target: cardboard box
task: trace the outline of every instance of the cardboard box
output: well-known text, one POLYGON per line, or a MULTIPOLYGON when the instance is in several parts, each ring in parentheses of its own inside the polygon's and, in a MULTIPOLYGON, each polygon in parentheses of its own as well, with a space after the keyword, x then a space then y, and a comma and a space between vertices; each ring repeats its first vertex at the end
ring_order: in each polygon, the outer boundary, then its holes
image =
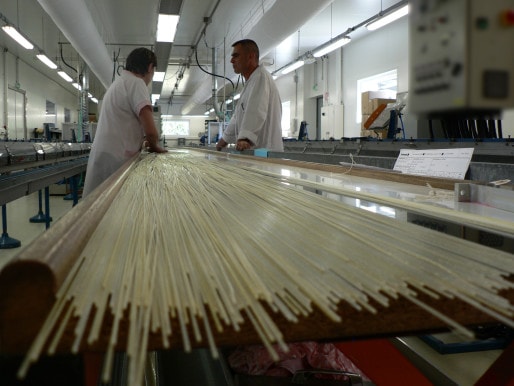
POLYGON ((385 104, 386 106, 390 104, 390 103, 394 103, 397 101, 394 99, 388 99, 376 98, 378 99, 374 99, 370 100, 371 108, 371 112, 373 113, 380 105, 385 104))
POLYGON ((370 114, 362 114, 361 129, 362 130, 366 130, 366 127, 365 129, 364 125, 369 117, 370 117, 370 114))
POLYGON ((391 91, 366 91, 361 94, 361 100, 362 114, 372 114, 375 109, 381 104, 393 103, 397 100, 391 98, 391 91))
POLYGON ((383 139, 387 138, 387 134, 388 130, 386 129, 376 129, 372 130, 361 130, 361 137, 366 137, 379 139, 383 139))

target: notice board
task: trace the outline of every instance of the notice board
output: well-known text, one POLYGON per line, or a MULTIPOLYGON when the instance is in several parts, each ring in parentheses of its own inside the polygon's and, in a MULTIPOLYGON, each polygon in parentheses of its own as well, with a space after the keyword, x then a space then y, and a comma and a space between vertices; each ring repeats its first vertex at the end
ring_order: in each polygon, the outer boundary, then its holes
POLYGON ((401 149, 393 169, 406 174, 418 175, 456 179, 464 179, 470 163, 473 153, 474 148, 459 148, 455 149, 437 149, 423 150, 401 149))

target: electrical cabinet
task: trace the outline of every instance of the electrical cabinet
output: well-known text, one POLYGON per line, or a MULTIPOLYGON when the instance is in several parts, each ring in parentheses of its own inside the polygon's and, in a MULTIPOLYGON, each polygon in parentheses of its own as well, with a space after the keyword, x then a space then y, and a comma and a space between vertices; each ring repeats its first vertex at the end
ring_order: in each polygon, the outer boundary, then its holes
POLYGON ((514 52, 511 48, 514 37, 514 10, 512 0, 469 0, 435 1, 418 0, 411 2, 410 23, 410 73, 409 112, 420 113, 457 112, 461 111, 494 112, 514 106, 514 52))
POLYGON ((326 106, 321 106, 321 138, 326 140, 331 138, 338 139, 342 138, 344 135, 344 112, 343 105, 330 105, 326 106))

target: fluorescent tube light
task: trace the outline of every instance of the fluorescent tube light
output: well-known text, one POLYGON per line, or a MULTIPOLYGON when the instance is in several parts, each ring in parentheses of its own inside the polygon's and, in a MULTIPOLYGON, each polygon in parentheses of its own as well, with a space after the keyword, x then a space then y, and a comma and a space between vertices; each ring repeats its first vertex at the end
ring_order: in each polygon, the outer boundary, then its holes
POLYGON ((156 82, 163 82, 165 77, 165 72, 156 72, 158 71, 154 72, 154 75, 152 80, 156 82))
POLYGON ((366 25, 366 28, 371 31, 373 31, 386 25, 408 14, 409 12, 409 8, 408 4, 393 12, 383 16, 376 20, 366 25))
POLYGON ((333 51, 347 44, 351 41, 350 37, 346 36, 343 37, 324 47, 323 46, 313 52, 313 56, 316 57, 320 57, 333 51))
POLYGON ((98 104, 98 99, 94 97, 89 99, 96 104, 98 104))
POLYGON ((304 61, 303 60, 299 60, 287 66, 281 71, 281 74, 285 74, 284 75, 293 71, 303 66, 304 65, 304 61))
POLYGON ((62 70, 59 70, 58 73, 62 78, 68 82, 72 82, 73 80, 67 73, 62 70))
POLYGON ((173 42, 176 31, 177 26, 179 19, 179 15, 158 14, 157 36, 156 39, 159 42, 173 42))
POLYGON ((26 38, 21 35, 15 27, 8 25, 6 25, 1 28, 6 32, 6 33, 23 47, 26 49, 32 49, 34 48, 33 44, 29 42, 26 38))
POLYGON ((241 95, 240 93, 238 94, 236 94, 233 98, 233 100, 237 100, 240 99, 241 95))
POLYGON ((57 69, 58 67, 54 62, 49 59, 46 55, 42 54, 39 54, 35 56, 42 62, 52 69, 57 69))
POLYGON ((81 90, 81 85, 77 83, 73 83, 72 85, 78 90, 81 90))

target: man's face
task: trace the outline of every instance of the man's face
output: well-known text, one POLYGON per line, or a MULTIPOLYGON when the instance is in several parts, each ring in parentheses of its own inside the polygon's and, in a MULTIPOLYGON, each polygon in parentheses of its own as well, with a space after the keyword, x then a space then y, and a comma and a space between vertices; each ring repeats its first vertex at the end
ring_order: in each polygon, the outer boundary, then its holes
POLYGON ((231 57, 231 62, 233 66, 234 72, 237 74, 243 74, 248 67, 250 58, 250 54, 240 45, 233 46, 231 57))

